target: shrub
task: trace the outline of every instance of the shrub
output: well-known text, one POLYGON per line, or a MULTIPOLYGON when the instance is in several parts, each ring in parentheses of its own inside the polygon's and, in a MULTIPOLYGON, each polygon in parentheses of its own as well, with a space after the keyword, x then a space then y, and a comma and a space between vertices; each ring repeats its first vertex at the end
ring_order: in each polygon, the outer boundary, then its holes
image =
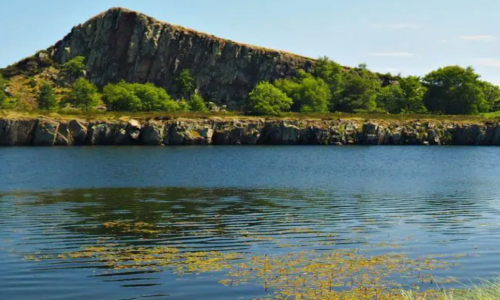
POLYGON ((118 111, 129 111, 133 112, 140 111, 152 112, 153 111, 163 111, 170 112, 177 111, 181 109, 178 103, 171 99, 171 98, 163 88, 157 87, 150 83, 143 84, 137 83, 127 83, 123 81, 117 84, 110 84, 104 87, 103 98, 109 110, 118 111))
POLYGON ((42 110, 49 110, 57 108, 58 103, 57 102, 54 92, 53 87, 47 82, 43 82, 40 88, 40 93, 38 99, 38 108, 42 110))
POLYGON ((275 86, 285 93, 289 97, 293 99, 292 111, 311 112, 319 112, 323 113, 328 112, 328 107, 330 102, 331 96, 330 86, 321 78, 316 78, 310 74, 302 70, 298 72, 298 77, 290 79, 283 79, 275 81, 275 86))
POLYGON ((191 111, 200 112, 204 112, 208 111, 206 104, 203 98, 198 94, 193 94, 190 99, 189 102, 190 109, 191 111))
POLYGON ((73 106, 85 110, 89 110, 98 105, 100 101, 100 96, 97 87, 93 84, 83 78, 79 78, 71 87, 69 94, 64 98, 63 103, 71 104, 73 106))
POLYGON ((75 81, 79 78, 85 76, 86 65, 85 64, 85 57, 81 56, 78 56, 68 61, 64 64, 63 64, 61 69, 61 73, 65 80, 71 83, 75 81))
POLYGON ((287 96, 284 92, 267 82, 260 82, 249 95, 249 108, 253 114, 262 115, 271 115, 276 116, 280 114, 285 111, 289 111, 293 103, 293 100, 287 96))

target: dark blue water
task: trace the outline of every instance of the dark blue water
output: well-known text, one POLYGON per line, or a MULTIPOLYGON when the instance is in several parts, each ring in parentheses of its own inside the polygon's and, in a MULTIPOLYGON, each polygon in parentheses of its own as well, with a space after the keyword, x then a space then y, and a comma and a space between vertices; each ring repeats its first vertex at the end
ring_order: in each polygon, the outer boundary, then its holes
MULTIPOLYGON (((262 147, 84 148, 0 148, 0 299, 256 299, 274 296, 282 287, 265 288, 261 282, 253 277, 243 284, 226 286, 220 283, 231 272, 229 268, 211 268, 215 265, 227 265, 259 256, 281 256, 313 250, 320 254, 352 249, 370 255, 403 254, 413 259, 430 255, 452 264, 428 272, 436 278, 453 278, 461 282, 492 278, 500 269, 500 149, 477 147, 262 147), (221 260, 207 259, 205 265, 183 256, 210 252, 214 256, 239 255, 221 260), (174 260, 166 260, 165 248, 177 253, 174 260)), ((424 289, 436 287, 434 282, 394 276, 394 280, 404 285, 418 284, 424 289)))

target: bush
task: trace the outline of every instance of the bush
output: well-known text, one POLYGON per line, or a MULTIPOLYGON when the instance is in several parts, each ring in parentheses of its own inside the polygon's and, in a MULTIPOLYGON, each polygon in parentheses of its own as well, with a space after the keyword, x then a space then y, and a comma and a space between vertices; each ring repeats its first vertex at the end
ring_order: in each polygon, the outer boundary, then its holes
POLYGON ((40 88, 40 93, 38 99, 38 108, 42 110, 51 110, 57 108, 58 104, 55 96, 53 88, 48 82, 43 82, 40 88))
POLYGON ((89 110, 98 105, 100 101, 100 95, 96 86, 83 78, 79 78, 71 87, 69 94, 64 98, 63 103, 66 104, 70 104, 75 107, 84 110, 89 110))
POLYGON ((381 86, 381 81, 376 75, 368 71, 364 65, 360 65, 359 69, 352 69, 344 74, 344 77, 342 85, 342 89, 334 98, 332 102, 331 109, 333 111, 353 112, 356 110, 364 110, 369 111, 377 109, 377 92, 381 86))
POLYGON ((330 86, 321 78, 316 78, 310 74, 302 70, 298 72, 298 77, 290 79, 283 79, 275 81, 275 86, 285 93, 289 97, 293 99, 292 111, 309 112, 318 112, 323 113, 328 112, 328 107, 330 102, 331 96, 330 86))
POLYGON ((262 115, 271 115, 276 116, 280 114, 285 111, 289 111, 293 104, 293 100, 287 96, 284 92, 267 82, 260 82, 249 95, 249 108, 253 114, 262 115))
POLYGON ((79 78, 85 76, 85 68, 86 70, 85 61, 85 57, 83 56, 78 56, 68 61, 64 64, 62 65, 61 72, 62 75, 65 80, 71 83, 76 81, 79 78))
POLYGON ((103 98, 109 110, 116 111, 128 111, 132 112, 143 111, 147 112, 160 111, 172 112, 182 110, 178 103, 171 99, 165 90, 150 83, 145 84, 133 83, 135 84, 123 82, 116 84, 110 84, 104 87, 103 98))
POLYGON ((116 84, 109 84, 103 88, 103 101, 107 106, 108 110, 115 111, 126 111, 133 112, 142 111, 143 108, 141 99, 136 95, 130 84, 123 82, 116 84))
POLYGON ((199 112, 206 112, 209 110, 208 109, 204 100, 199 94, 193 94, 189 101, 190 110, 192 111, 199 112))

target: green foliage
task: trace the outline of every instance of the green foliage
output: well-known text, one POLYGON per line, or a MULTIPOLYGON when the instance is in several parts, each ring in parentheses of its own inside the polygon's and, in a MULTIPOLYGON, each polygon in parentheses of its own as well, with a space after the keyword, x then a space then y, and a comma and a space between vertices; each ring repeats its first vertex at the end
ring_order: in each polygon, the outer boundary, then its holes
POLYGON ((85 57, 81 56, 78 56, 68 61, 64 64, 63 64, 61 69, 61 73, 65 80, 69 82, 73 82, 77 80, 79 78, 85 76, 86 65, 85 64, 85 57))
POLYGON ((249 95, 249 107, 252 113, 259 115, 268 115, 277 116, 282 113, 280 112, 289 111, 293 103, 293 100, 287 96, 284 92, 267 82, 262 82, 257 85, 249 95))
POLYGON ((425 113, 426 109, 423 103, 424 96, 427 90, 421 83, 419 78, 411 75, 410 77, 402 78, 399 81, 380 89, 377 95, 377 103, 379 108, 382 108, 386 111, 393 114, 404 113, 425 113))
POLYGON ((180 110, 179 104, 172 100, 165 90, 150 83, 143 84, 135 83, 127 83, 123 81, 117 84, 109 84, 103 88, 103 99, 109 110, 116 111, 128 111, 133 112, 144 111, 146 112, 161 111, 171 112, 180 110))
POLYGON ((331 88, 323 79, 314 77, 314 76, 301 70, 298 74, 298 77, 290 79, 283 79, 275 81, 275 85, 289 97, 293 99, 292 111, 325 113, 328 112, 328 108, 331 97, 331 88))
POLYGON ((203 98, 198 94, 193 94, 189 101, 190 110, 192 111, 199 112, 207 112, 208 110, 205 102, 203 98))
POLYGON ((51 110, 57 108, 58 104, 55 96, 53 88, 50 83, 46 82, 43 82, 40 88, 40 93, 38 97, 38 108, 42 110, 51 110))
POLYGON ((500 89, 499 87, 488 82, 482 81, 480 83, 487 103, 488 103, 490 107, 490 111, 499 111, 500 109, 500 89))
POLYGON ((423 79, 424 85, 429 88, 425 96, 424 102, 429 111, 447 114, 476 114, 489 111, 489 106, 483 88, 485 87, 479 79, 479 75, 475 73, 471 66, 465 69, 458 66, 448 66, 450 67, 441 68, 426 75, 423 79))
POLYGON ((96 86, 83 78, 78 78, 75 82, 71 87, 71 90, 68 95, 64 98, 63 103, 70 104, 75 107, 85 110, 89 110, 98 105, 100 101, 100 95, 96 86))
POLYGON ((344 73, 343 86, 341 91, 336 95, 331 104, 332 110, 333 111, 354 112, 358 110, 371 111, 375 110, 377 107, 377 92, 381 87, 381 80, 373 73, 364 68, 350 70, 344 73))
POLYGON ((108 110, 115 111, 123 111, 136 112, 142 110, 142 104, 141 100, 135 93, 130 84, 123 81, 117 84, 109 84, 104 87, 103 92, 103 101, 107 106, 108 110))
POLYGON ((4 107, 5 106, 7 97, 5 93, 6 83, 6 79, 5 81, 3 77, 0 73, 0 108, 4 107))
POLYGON ((189 69, 185 69, 183 70, 182 70, 178 78, 177 79, 177 84, 179 88, 182 97, 187 99, 192 97, 196 90, 196 84, 193 78, 189 69))

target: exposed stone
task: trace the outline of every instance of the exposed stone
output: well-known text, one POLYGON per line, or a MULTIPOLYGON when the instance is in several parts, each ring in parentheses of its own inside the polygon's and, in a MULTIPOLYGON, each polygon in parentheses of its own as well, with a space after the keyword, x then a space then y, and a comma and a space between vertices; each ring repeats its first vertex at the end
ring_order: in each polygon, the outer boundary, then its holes
POLYGON ((69 129, 69 123, 63 122, 62 121, 59 125, 55 143, 55 145, 60 146, 68 146, 73 144, 73 139, 71 133, 69 129))
POLYGON ((155 122, 151 121, 144 125, 141 130, 140 137, 141 143, 145 145, 153 146, 157 146, 162 144, 164 140, 165 136, 164 129, 164 124, 159 122, 155 122))
POLYGON ((127 128, 127 134, 130 139, 134 141, 138 141, 139 139, 142 127, 139 121, 137 120, 132 119, 128 121, 127 128))
POLYGON ((0 146, 27 146, 32 144, 34 133, 38 122, 39 121, 35 119, 29 120, 14 120, 0 119, 0 146))
POLYGON ((37 125, 35 132, 33 144, 35 146, 52 146, 55 144, 56 138, 58 134, 59 122, 44 120, 40 120, 37 125))
POLYGON ((64 63, 76 56, 83 55, 87 57, 87 67, 90 80, 100 86, 123 79, 130 82, 151 82, 166 89, 175 96, 179 96, 180 90, 176 80, 182 70, 189 69, 198 86, 198 91, 204 98, 214 102, 218 111, 225 111, 224 105, 231 109, 240 108, 244 105, 247 95, 256 84, 262 81, 269 81, 295 75, 299 69, 310 69, 315 60, 289 53, 241 44, 178 26, 165 23, 139 13, 119 8, 115 8, 97 16, 83 24, 77 26, 61 41, 47 50, 52 60, 59 63, 64 63))
POLYGON ((75 145, 82 145, 86 144, 88 132, 88 128, 87 127, 88 123, 79 121, 77 120, 71 120, 69 124, 69 130, 71 135, 71 139, 72 139, 75 145))
POLYGON ((130 140, 126 132, 126 124, 120 123, 116 124, 112 123, 95 123, 89 125, 88 134, 88 142, 92 145, 131 145, 130 140))

